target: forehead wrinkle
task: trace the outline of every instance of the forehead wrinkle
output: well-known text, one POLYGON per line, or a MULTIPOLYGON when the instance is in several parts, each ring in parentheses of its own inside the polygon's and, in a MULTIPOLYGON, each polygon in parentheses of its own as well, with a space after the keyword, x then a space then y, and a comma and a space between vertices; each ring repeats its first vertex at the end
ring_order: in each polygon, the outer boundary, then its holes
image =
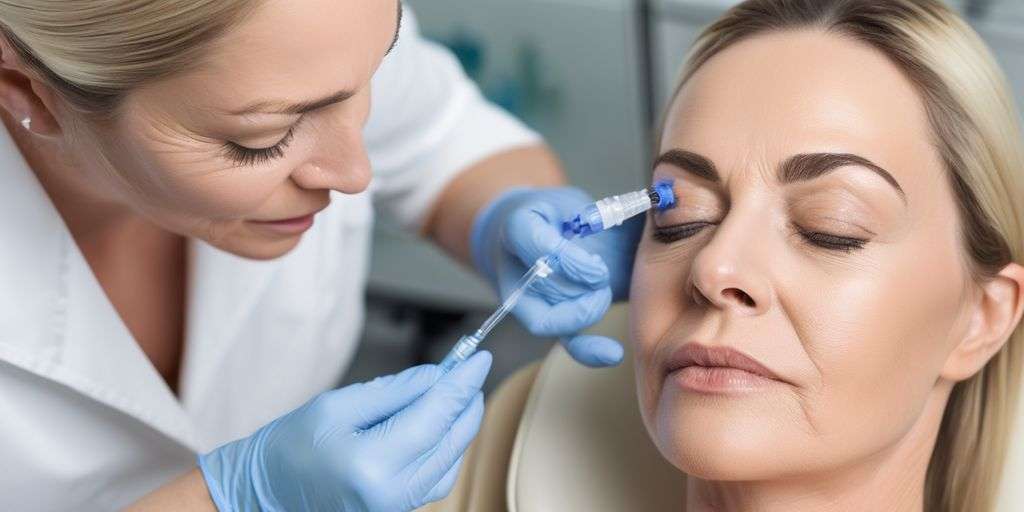
POLYGON ((756 178, 757 182, 765 188, 770 188, 774 182, 774 164, 769 156, 770 152, 765 141, 751 142, 743 145, 746 149, 742 154, 738 154, 734 160, 726 167, 724 180, 730 188, 740 179, 745 176, 756 178))

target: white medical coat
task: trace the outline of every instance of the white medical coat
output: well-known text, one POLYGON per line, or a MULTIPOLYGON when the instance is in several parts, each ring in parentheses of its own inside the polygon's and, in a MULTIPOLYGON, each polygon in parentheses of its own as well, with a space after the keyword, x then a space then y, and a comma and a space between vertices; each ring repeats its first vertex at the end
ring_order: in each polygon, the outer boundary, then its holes
POLYGON ((238 258, 196 241, 190 241, 186 333, 179 396, 175 396, 138 346, 105 295, 62 220, 7 133, 0 129, 0 510, 110 510, 122 507, 194 466, 196 454, 245 435, 337 383, 352 356, 361 330, 374 203, 414 230, 450 179, 473 163, 499 151, 537 142, 537 135, 484 101, 448 52, 420 38, 412 13, 408 11, 399 43, 373 80, 373 108, 364 134, 376 174, 369 192, 348 196, 338 194, 293 252, 275 261, 259 262, 238 258))

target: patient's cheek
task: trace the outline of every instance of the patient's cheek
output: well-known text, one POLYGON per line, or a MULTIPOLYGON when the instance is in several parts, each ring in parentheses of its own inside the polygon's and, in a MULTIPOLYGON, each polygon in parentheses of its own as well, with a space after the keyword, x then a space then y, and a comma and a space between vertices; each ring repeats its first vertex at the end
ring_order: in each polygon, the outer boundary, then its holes
POLYGON ((676 296, 682 292, 670 283, 676 278, 668 275, 656 262, 649 261, 645 246, 646 242, 641 242, 630 290, 630 341, 633 345, 637 391, 645 421, 654 414, 663 382, 662 376, 655 357, 660 343, 664 340, 681 315, 680 305, 676 296))
POLYGON ((662 292, 651 277, 651 267, 640 260, 644 251, 638 251, 638 261, 634 272, 630 290, 630 316, 632 341, 638 356, 644 358, 651 349, 656 339, 660 338, 659 331, 663 332, 671 314, 669 310, 669 305, 658 303, 657 298, 662 292))

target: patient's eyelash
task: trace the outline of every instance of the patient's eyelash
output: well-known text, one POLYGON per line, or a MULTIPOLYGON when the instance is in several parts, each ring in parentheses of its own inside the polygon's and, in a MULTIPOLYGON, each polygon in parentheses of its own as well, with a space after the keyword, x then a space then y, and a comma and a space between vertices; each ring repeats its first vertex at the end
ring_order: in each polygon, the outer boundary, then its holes
MULTIPOLYGON (((799 234, 806 242, 818 247, 826 249, 847 252, 863 248, 869 240, 859 238, 842 236, 821 232, 816 232, 804 230, 798 230, 799 234)), ((653 232, 653 238, 659 242, 667 244, 692 237, 707 227, 715 225, 711 222, 701 221, 663 227, 656 227, 653 232)))
POLYGON ((653 238, 660 243, 668 244, 691 237, 697 234, 705 228, 714 225, 714 223, 705 221, 699 221, 663 227, 655 227, 652 234, 653 238))
POLYGON ((817 247, 835 251, 850 252, 861 249, 868 243, 869 240, 851 237, 847 237, 819 232, 813 232, 802 230, 798 230, 801 237, 807 242, 817 247))
MULTIPOLYGON (((798 229, 798 233, 806 242, 818 247, 829 250, 845 252, 850 252, 861 249, 867 244, 868 240, 859 238, 842 236, 821 232, 798 229)), ((707 221, 699 221, 663 227, 655 227, 652 234, 653 238, 660 243, 669 244, 695 236, 704 229, 715 224, 707 221)))

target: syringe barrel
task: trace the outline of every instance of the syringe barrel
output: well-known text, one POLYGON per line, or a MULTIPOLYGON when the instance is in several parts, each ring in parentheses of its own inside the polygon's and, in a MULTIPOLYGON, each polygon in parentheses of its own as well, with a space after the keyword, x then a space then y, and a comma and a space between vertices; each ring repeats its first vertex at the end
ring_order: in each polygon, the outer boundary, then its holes
POLYGON ((618 226, 627 220, 637 215, 644 213, 652 208, 652 201, 648 189, 608 197, 597 201, 594 205, 600 217, 601 230, 607 230, 618 226))
POLYGON ((456 344, 446 356, 439 365, 442 370, 447 373, 459 364, 467 359, 475 353, 480 342, 481 341, 473 336, 463 335, 456 344))
POLYGON ((675 207, 676 201, 672 180, 660 180, 649 188, 605 198, 586 206, 583 211, 569 221, 565 221, 562 226, 563 234, 566 238, 590 236, 621 225, 627 220, 656 207, 660 211, 675 207))

